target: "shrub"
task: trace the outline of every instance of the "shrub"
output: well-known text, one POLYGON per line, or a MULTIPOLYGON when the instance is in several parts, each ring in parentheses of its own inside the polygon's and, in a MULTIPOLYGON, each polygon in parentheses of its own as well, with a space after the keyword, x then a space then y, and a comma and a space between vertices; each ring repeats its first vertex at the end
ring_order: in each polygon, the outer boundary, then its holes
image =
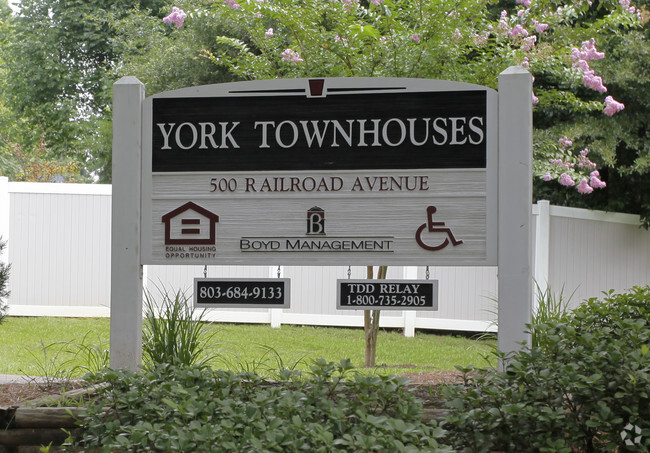
POLYGON ((450 441, 461 451, 484 452, 493 451, 562 452, 649 451, 650 444, 650 287, 636 287, 627 294, 606 294, 602 300, 591 299, 563 320, 550 321, 536 326, 545 340, 541 346, 525 349, 508 357, 502 357, 508 364, 506 372, 491 370, 467 370, 466 385, 444 389, 450 411, 446 427, 450 432, 450 441))
MULTIPOLYGON (((7 306, 6 307, 5 299, 9 296, 9 292, 7 288, 9 277, 10 265, 0 262, 0 324, 4 319, 5 315, 7 306)), ((3 251, 6 246, 6 242, 3 242, 0 237, 0 254, 1 256, 3 251)))
POLYGON ((95 375, 96 380, 107 383, 106 387, 100 390, 101 399, 82 420, 83 437, 76 443, 88 451, 118 451, 267 452, 451 452, 449 448, 441 447, 437 441, 445 432, 437 426, 421 422, 422 405, 405 386, 406 380, 383 376, 361 376, 351 373, 351 363, 346 359, 337 364, 320 360, 313 364, 310 374, 291 369, 279 372, 286 380, 270 382, 251 372, 242 373, 164 364, 143 372, 107 371, 95 375), (108 406, 112 410, 104 412, 101 406, 108 406))

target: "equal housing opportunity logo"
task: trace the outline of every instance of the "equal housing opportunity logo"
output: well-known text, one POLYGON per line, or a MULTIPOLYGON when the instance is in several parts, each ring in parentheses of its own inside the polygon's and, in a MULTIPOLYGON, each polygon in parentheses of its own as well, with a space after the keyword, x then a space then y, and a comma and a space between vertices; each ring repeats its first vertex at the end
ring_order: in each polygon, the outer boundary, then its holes
POLYGON ((190 201, 162 216, 165 234, 165 257, 175 259, 193 259, 214 258, 216 254, 216 225, 219 221, 218 215, 190 201))

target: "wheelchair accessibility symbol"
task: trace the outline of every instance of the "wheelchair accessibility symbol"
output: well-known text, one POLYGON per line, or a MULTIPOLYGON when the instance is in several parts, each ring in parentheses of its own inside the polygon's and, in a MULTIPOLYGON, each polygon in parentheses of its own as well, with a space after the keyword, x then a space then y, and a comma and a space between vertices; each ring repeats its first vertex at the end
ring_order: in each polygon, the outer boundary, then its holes
POLYGON ((445 222, 433 222, 433 215, 438 209, 434 206, 428 206, 426 210, 427 212, 427 222, 418 228, 415 234, 415 238, 418 245, 425 250, 436 251, 443 249, 450 243, 454 246, 456 246, 464 242, 455 238, 450 228, 445 227, 445 222), (447 236, 441 244, 433 246, 425 244, 422 238, 422 233, 426 227, 429 233, 446 233, 447 236))

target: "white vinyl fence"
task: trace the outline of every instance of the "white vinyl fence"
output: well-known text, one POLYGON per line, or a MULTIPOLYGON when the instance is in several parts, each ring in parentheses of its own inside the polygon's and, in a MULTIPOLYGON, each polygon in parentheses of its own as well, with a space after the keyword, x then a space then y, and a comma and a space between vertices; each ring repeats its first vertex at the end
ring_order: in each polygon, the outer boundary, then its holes
MULTIPOLYGON (((8 182, 7 178, 0 177, 0 235, 8 245, 0 260, 11 263, 9 314, 19 316, 109 316, 110 274, 111 185, 29 183, 8 182)), ((535 219, 534 251, 534 272, 537 282, 543 287, 548 284, 553 292, 572 296, 573 305, 610 289, 624 291, 633 286, 650 284, 650 232, 639 229, 639 216, 552 206, 542 201, 531 208, 535 219)), ((429 267, 430 278, 439 280, 439 310, 434 312, 384 311, 380 324, 385 327, 403 328, 408 336, 416 329, 475 331, 496 330, 497 267, 429 267)), ((225 322, 345 326, 363 326, 362 311, 336 310, 336 279, 348 278, 348 267, 298 266, 281 266, 281 276, 291 279, 291 309, 214 309, 209 312, 209 319, 225 322)), ((204 276, 204 266, 145 266, 145 285, 155 293, 158 287, 170 290, 186 290, 190 296, 193 278, 204 276)), ((207 277, 277 277, 278 266, 208 266, 207 277)), ((388 278, 425 278, 427 262, 418 267, 389 267, 388 278)), ((365 278, 366 267, 352 266, 350 278, 365 278)))

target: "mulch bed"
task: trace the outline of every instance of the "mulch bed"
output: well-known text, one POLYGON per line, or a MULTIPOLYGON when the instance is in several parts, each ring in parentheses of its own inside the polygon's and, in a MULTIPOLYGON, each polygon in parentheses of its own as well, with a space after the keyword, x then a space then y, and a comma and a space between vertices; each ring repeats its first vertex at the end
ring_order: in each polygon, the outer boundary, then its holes
POLYGON ((60 395, 64 392, 68 392, 82 387, 83 383, 73 381, 66 383, 52 383, 48 384, 31 382, 22 383, 0 384, 0 407, 15 406, 19 406, 31 401, 38 400, 52 396, 53 397, 60 395))

